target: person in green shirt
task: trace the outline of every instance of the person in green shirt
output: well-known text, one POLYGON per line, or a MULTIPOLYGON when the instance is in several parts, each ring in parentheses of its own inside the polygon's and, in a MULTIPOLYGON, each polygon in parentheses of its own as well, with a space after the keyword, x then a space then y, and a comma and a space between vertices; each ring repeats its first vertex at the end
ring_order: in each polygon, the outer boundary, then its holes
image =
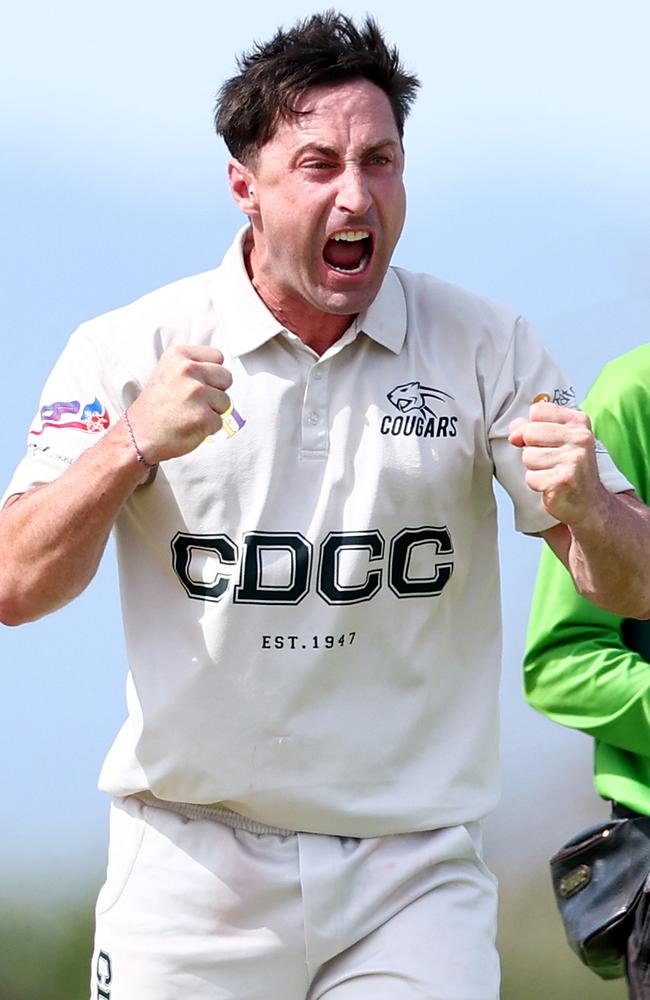
MULTIPOLYGON (((532 605, 524 667, 525 694, 530 704, 552 720, 592 736, 595 742, 594 783, 599 796, 612 802, 612 814, 618 817, 641 814, 650 817, 650 624, 626 619, 602 610, 577 594, 565 567, 549 552, 543 552, 532 605)), ((650 502, 650 344, 646 344, 605 365, 582 406, 590 417, 595 434, 646 503, 650 502)), ((637 910, 627 949, 627 976, 631 1000, 650 998, 650 894, 645 893, 637 910)))

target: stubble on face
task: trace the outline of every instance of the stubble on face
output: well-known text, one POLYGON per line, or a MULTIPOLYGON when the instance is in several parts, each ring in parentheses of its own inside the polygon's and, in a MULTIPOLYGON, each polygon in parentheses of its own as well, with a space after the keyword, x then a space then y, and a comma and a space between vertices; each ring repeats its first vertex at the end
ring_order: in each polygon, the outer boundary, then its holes
POLYGON ((261 149, 249 170, 253 200, 246 210, 252 223, 253 245, 249 259, 249 272, 256 290, 277 318, 307 343, 331 344, 344 332, 354 316, 366 309, 377 295, 402 228, 405 212, 402 146, 390 103, 382 90, 365 79, 330 87, 317 87, 301 95, 294 108, 296 114, 280 122, 273 138, 261 149))

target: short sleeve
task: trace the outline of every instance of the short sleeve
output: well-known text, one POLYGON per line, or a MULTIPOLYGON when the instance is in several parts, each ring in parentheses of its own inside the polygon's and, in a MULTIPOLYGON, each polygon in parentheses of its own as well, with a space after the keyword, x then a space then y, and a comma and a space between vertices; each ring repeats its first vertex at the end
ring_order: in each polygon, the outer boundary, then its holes
MULTIPOLYGON (((508 440, 509 425, 516 417, 527 417, 529 407, 534 401, 545 399, 562 406, 577 408, 575 391, 566 375, 544 348, 527 322, 520 316, 516 322, 506 354, 487 405, 487 420, 489 443, 494 464, 496 478, 508 493, 514 505, 516 530, 526 533, 536 533, 547 529, 557 523, 544 509, 540 496, 527 485, 520 449, 512 446, 508 440)), ((601 480, 609 491, 618 492, 634 488, 619 471, 603 445, 597 443, 597 461, 601 480)))
POLYGON ((137 395, 138 387, 122 369, 120 362, 107 351, 104 345, 89 336, 84 325, 73 334, 45 383, 37 412, 28 431, 26 455, 19 464, 0 501, 0 507, 13 495, 55 480, 86 450, 91 447, 106 434, 137 395))

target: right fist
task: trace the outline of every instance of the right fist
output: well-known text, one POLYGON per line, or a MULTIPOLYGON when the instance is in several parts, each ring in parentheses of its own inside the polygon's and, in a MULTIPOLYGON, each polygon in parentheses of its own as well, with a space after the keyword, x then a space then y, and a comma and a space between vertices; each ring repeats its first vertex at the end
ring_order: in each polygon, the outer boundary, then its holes
POLYGON ((136 400, 129 408, 129 417, 138 447, 148 463, 153 464, 191 452, 210 435, 216 433, 222 426, 221 416, 231 404, 226 391, 232 384, 232 375, 223 365, 223 356, 218 349, 207 346, 174 346, 164 352, 136 400))

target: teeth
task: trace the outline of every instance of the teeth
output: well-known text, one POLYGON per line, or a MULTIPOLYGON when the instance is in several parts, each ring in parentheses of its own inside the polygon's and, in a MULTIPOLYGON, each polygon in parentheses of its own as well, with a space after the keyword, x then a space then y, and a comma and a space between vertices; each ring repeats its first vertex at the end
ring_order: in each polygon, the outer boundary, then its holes
POLYGON ((369 255, 364 255, 359 265, 355 268, 342 268, 330 265, 331 269, 343 274, 354 274, 359 273, 363 270, 367 263, 369 259, 369 255))
POLYGON ((348 230, 340 232, 334 234, 331 238, 336 241, 356 242, 364 239, 368 237, 369 233, 363 230, 348 230))

